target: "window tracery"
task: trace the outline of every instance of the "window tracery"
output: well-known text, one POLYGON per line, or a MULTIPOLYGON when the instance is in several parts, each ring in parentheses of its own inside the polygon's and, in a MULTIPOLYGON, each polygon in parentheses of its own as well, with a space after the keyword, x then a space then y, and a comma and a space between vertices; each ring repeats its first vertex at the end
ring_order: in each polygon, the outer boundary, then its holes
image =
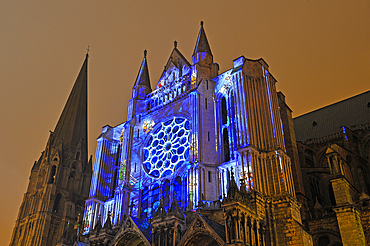
POLYGON ((172 174, 186 162, 189 157, 191 137, 190 130, 190 121, 184 118, 173 118, 173 119, 160 123, 156 129, 152 131, 149 140, 144 147, 144 159, 143 166, 145 171, 151 176, 155 178, 165 177, 172 174))

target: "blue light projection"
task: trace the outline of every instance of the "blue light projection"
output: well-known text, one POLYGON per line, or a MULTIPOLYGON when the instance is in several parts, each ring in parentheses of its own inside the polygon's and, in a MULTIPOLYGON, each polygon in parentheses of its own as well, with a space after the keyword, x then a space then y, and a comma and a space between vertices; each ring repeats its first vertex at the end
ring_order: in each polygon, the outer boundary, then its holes
POLYGON ((346 132, 345 126, 342 126, 342 130, 344 134, 346 140, 348 140, 348 138, 346 132))
POLYGON ((274 135, 274 138, 276 138, 275 122, 273 114, 272 106, 272 102, 270 101, 272 101, 270 88, 268 78, 268 72, 266 68, 265 70, 263 66, 262 68, 263 72, 263 76, 264 76, 266 80, 268 96, 270 109, 272 123, 274 135))
POLYGON ((189 156, 191 139, 190 128, 190 121, 183 118, 174 118, 161 123, 151 132, 149 140, 144 147, 144 159, 143 166, 146 173, 155 178, 161 178, 172 174, 184 164, 188 160, 189 156))

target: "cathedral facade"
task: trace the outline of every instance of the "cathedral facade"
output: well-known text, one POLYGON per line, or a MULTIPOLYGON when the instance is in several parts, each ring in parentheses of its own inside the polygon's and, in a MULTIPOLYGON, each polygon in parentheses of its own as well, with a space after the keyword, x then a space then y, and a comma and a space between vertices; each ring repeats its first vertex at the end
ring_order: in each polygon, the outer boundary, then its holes
POLYGON ((366 245, 370 238, 369 173, 370 134, 369 125, 370 91, 338 105, 315 111, 294 119, 282 93, 276 91, 276 81, 264 59, 251 60, 242 56, 234 60, 231 68, 221 74, 213 56, 202 22, 190 63, 179 50, 176 41, 156 87, 152 88, 149 76, 147 51, 144 56, 132 89, 132 97, 129 101, 127 120, 116 126, 104 126, 98 138, 94 164, 87 160, 86 110, 87 57, 56 128, 51 134, 46 149, 32 169, 30 183, 18 216, 10 245, 110 245, 118 246, 127 245, 167 246, 198 245, 245 245, 250 246, 295 245, 336 246, 343 245, 366 245), (350 115, 353 110, 360 113, 350 115))
POLYGON ((133 88, 128 110, 127 121, 115 127, 105 126, 97 141, 97 148, 89 199, 86 201, 83 233, 90 243, 97 245, 102 242, 117 245, 143 245, 222 245, 226 244, 235 245, 312 245, 311 236, 303 229, 299 206, 295 194, 291 160, 286 151, 282 121, 280 116, 276 80, 269 71, 269 67, 263 59, 251 60, 241 56, 233 61, 234 66, 223 73, 219 73, 218 64, 214 62, 212 53, 202 23, 190 63, 178 49, 176 42, 156 87, 151 89, 146 51, 133 88), (107 219, 113 228, 120 228, 114 237, 104 239, 96 234, 96 227, 103 227, 107 219), (295 231, 295 238, 291 240, 291 232, 295 231))

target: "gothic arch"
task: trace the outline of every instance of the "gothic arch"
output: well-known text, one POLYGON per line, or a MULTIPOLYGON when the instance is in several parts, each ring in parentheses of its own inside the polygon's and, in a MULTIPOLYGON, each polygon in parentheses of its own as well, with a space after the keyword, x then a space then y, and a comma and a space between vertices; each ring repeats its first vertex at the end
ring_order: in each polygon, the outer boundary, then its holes
POLYGON ((187 229, 183 235, 178 245, 179 246, 214 246, 223 245, 225 244, 224 239, 221 238, 208 224, 198 213, 195 218, 191 224, 187 229))
POLYGON ((194 234, 187 240, 181 245, 188 246, 217 246, 222 245, 213 237, 207 233, 206 233, 199 232, 194 234))
POLYGON ((306 164, 306 166, 310 167, 314 167, 316 166, 315 163, 316 163, 315 160, 316 155, 314 151, 308 148, 304 150, 304 156, 306 164))
POLYGON ((82 170, 81 163, 78 161, 73 161, 71 164, 71 172, 74 171, 76 171, 78 174, 82 172, 82 170))
POLYGON ((57 169, 56 165, 53 165, 49 170, 48 184, 51 184, 55 182, 56 174, 56 167, 57 169))
POLYGON ((316 153, 318 153, 317 156, 317 167, 322 167, 326 168, 325 167, 329 168, 329 163, 327 161, 326 152, 329 146, 325 146, 324 148, 320 149, 321 150, 316 153))
POLYGON ((54 199, 53 209, 52 211, 57 214, 61 214, 63 210, 63 195, 60 193, 59 192, 56 196, 55 201, 54 199))
POLYGON ((120 237, 116 238, 113 243, 112 246, 124 246, 128 245, 133 246, 150 246, 145 238, 145 240, 144 241, 141 237, 135 230, 131 229, 127 229, 120 237))
POLYGON ((370 151, 370 134, 366 136, 363 141, 363 150, 364 158, 368 161, 369 161, 370 151))
MULTIPOLYGON (((131 217, 128 217, 122 225, 120 229, 116 235, 113 241, 112 246, 123 246, 127 245, 134 246, 151 246, 151 242, 148 241, 148 240, 140 231, 136 226, 131 217)), ((149 240, 151 241, 150 237, 149 240)))

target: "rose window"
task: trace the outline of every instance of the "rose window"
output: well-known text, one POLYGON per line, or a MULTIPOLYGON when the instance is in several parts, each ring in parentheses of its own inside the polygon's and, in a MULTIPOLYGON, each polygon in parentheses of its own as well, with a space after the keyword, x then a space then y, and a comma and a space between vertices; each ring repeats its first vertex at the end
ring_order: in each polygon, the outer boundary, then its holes
POLYGON ((190 148, 190 140, 191 136, 190 131, 190 124, 189 120, 182 118, 176 118, 160 123, 151 133, 149 140, 144 147, 143 154, 144 152, 144 159, 143 166, 145 171, 151 176, 157 178, 164 177, 170 175, 175 171, 182 166, 184 162, 188 160, 190 148))

